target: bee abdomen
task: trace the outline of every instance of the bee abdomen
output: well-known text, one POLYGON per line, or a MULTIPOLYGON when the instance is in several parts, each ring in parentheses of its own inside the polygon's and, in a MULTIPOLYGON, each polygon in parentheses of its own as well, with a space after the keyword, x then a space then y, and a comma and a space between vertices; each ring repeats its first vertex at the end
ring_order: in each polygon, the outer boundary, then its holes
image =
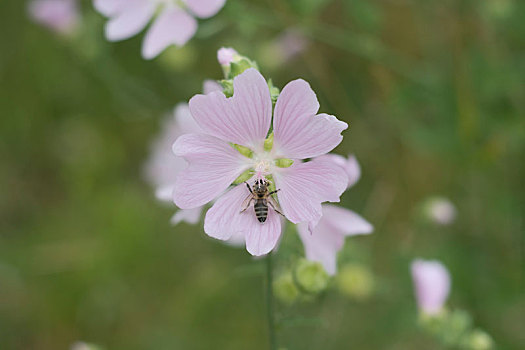
POLYGON ((259 222, 265 222, 268 214, 268 207, 264 200, 257 200, 254 204, 254 208, 255 214, 259 222))

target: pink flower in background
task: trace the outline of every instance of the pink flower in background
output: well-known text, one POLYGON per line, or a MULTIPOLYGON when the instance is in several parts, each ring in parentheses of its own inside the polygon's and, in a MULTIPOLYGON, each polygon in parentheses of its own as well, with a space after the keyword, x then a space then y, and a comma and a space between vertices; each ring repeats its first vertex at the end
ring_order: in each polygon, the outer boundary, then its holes
MULTIPOLYGON (((200 128, 195 122, 190 113, 189 108, 187 103, 181 103, 174 109, 174 115, 166 120, 162 128, 162 133, 158 139, 154 142, 151 155, 146 164, 145 170, 146 176, 150 183, 156 188, 155 195, 159 200, 172 202, 173 198, 173 190, 176 177, 187 165, 186 161, 183 158, 175 156, 172 151, 173 142, 180 136, 184 134, 202 132, 200 128)), ((194 209, 180 210, 172 217, 172 223, 176 224, 183 221, 193 224, 198 223, 202 211, 202 207, 192 208, 194 209)), ((213 91, 218 91, 222 90, 219 84, 210 80, 204 81, 204 93, 207 94, 213 91)))
POLYGON ((201 18, 207 18, 216 14, 224 5, 226 0, 183 0, 179 1, 171 0, 94 0, 95 8, 102 14, 110 18, 106 26, 106 38, 111 41, 123 40, 131 37, 143 30, 153 17, 155 18, 144 39, 142 50, 142 56, 146 59, 154 58, 170 45, 182 46, 195 34, 198 25, 194 16, 201 18), (160 8, 160 12, 156 16, 156 11, 160 8))
POLYGON ((223 194, 240 175, 251 168, 254 177, 248 182, 253 185, 254 179, 263 179, 271 176, 278 191, 277 196, 284 215, 290 222, 318 221, 322 214, 321 203, 326 201, 337 202, 345 189, 348 181, 345 171, 331 160, 321 158, 301 163, 301 159, 317 157, 330 151, 342 141, 341 133, 348 125, 327 114, 317 114, 319 106, 316 96, 306 81, 299 79, 288 83, 282 91, 275 105, 273 121, 273 148, 267 151, 264 146, 272 121, 272 103, 267 82, 257 70, 250 68, 234 79, 234 95, 230 98, 219 92, 194 96, 189 103, 191 114, 205 134, 190 134, 179 137, 173 147, 175 154, 184 157, 190 165, 179 174, 175 184, 174 201, 180 208, 189 209, 201 206, 219 197, 205 217, 204 230, 210 236, 224 241, 235 235, 244 235, 247 250, 253 255, 265 255, 275 247, 281 235, 281 218, 270 205, 267 218, 264 223, 259 222, 252 206, 241 213, 243 203, 250 193, 246 185, 242 184, 233 187, 223 194), (274 161, 282 158, 295 159, 294 164, 287 168, 279 168, 274 161), (250 158, 237 151, 231 144, 243 145, 253 152, 250 158))
POLYGON ((76 28, 80 20, 80 14, 76 0, 34 0, 29 3, 28 8, 29 15, 34 21, 39 23, 62 35, 70 35, 76 28))
POLYGON ((415 289, 415 294, 418 306, 420 310, 427 314, 432 315, 439 313, 442 309, 450 292, 450 276, 448 271, 444 265, 438 261, 428 261, 417 259, 412 262, 411 271, 415 289))
MULTIPOLYGON (((344 244, 345 237, 363 234, 370 234, 373 230, 373 226, 360 216, 353 211, 333 205, 322 204, 323 215, 318 224, 314 227, 309 227, 309 223, 299 223, 297 227, 299 235, 305 247, 305 255, 308 260, 320 262, 328 273, 333 276, 336 272, 337 251, 341 250, 344 244)), ((347 188, 349 188, 357 182, 361 173, 359 165, 355 157, 351 156, 347 159, 341 156, 333 154, 329 154, 321 157, 332 161, 343 168, 346 172, 348 177, 348 183, 347 188)))
POLYGON ((218 50, 217 55, 217 59, 220 65, 226 66, 230 64, 238 54, 237 51, 232 48, 229 48, 223 47, 218 50))
POLYGON ((456 217, 457 213, 456 207, 454 205, 451 201, 445 198, 441 197, 436 197, 428 200, 426 204, 426 214, 434 223, 445 226, 453 223, 456 217))

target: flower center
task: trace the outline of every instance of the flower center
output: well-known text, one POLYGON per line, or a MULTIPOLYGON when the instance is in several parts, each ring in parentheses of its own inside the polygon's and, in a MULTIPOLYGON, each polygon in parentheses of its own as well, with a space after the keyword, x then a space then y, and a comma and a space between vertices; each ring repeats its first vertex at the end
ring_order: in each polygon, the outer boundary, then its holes
POLYGON ((254 159, 253 168, 255 171, 257 179, 258 178, 266 176, 271 174, 274 168, 274 159, 267 153, 265 153, 261 155, 255 155, 254 159))

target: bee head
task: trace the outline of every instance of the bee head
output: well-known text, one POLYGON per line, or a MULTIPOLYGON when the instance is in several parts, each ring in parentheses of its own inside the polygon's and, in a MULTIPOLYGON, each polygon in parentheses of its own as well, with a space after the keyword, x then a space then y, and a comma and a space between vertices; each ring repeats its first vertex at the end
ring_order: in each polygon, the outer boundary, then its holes
POLYGON ((255 180, 254 187, 254 191, 257 192, 263 193, 263 192, 267 191, 267 190, 269 183, 266 179, 262 178, 259 178, 255 180))

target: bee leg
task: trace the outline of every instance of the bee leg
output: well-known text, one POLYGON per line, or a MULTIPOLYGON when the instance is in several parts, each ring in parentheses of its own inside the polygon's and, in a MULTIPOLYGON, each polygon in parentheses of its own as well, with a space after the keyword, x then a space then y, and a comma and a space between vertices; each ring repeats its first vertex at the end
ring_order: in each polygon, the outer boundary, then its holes
POLYGON ((271 195, 276 193, 281 190, 279 189, 272 191, 267 195, 271 195))
POLYGON ((280 210, 279 206, 272 197, 268 197, 268 201, 267 199, 268 204, 273 210, 279 214, 284 217, 284 215, 280 210))
POLYGON ((253 196, 253 192, 249 184, 245 181, 244 183, 245 183, 248 189, 253 196))

